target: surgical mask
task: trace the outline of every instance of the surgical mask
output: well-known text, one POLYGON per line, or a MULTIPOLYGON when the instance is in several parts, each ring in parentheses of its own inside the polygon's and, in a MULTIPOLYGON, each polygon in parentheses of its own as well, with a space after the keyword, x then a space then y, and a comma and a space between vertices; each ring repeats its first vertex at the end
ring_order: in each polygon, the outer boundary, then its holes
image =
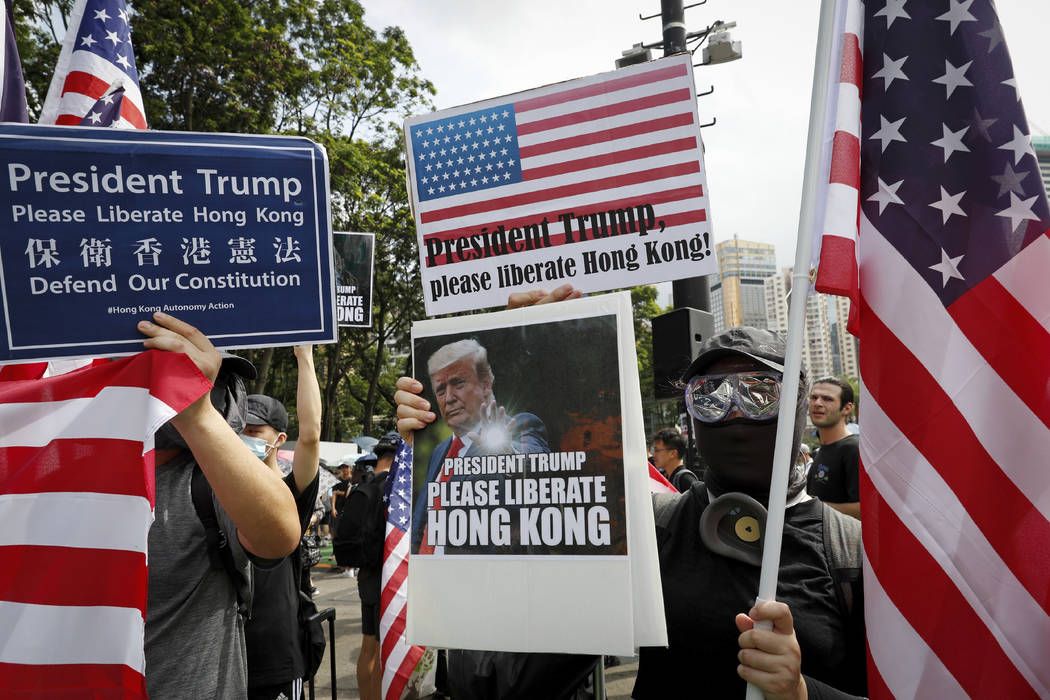
POLYGON ((276 445, 267 443, 263 439, 244 435, 240 435, 241 440, 246 444, 255 456, 261 460, 265 460, 271 450, 276 449, 276 445))

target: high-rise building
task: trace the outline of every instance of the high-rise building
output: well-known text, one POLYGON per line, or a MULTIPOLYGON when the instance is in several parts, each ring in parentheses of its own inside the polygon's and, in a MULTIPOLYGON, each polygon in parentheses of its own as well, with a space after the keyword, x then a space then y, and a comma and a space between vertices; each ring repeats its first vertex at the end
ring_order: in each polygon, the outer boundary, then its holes
MULTIPOLYGON (((811 379, 834 374, 833 353, 830 332, 828 311, 829 297, 823 294, 813 293, 807 298, 802 358, 811 379)), ((771 329, 786 333, 788 329, 789 294, 792 286, 792 268, 784 268, 781 273, 765 279, 762 283, 767 312, 766 326, 771 329)))
POLYGON ((1040 171, 1041 177, 1045 188, 1050 194, 1050 136, 1044 136, 1032 135, 1032 143, 1036 156, 1040 171))
POLYGON ((833 315, 830 326, 830 331, 833 356, 833 373, 837 376, 859 377, 859 347, 858 340, 846 330, 849 312, 850 302, 847 297, 830 296, 829 300, 832 305, 833 315))
POLYGON ((763 283, 766 279, 776 274, 775 248, 772 244, 742 240, 735 234, 732 239, 715 244, 719 265, 718 279, 711 281, 711 300, 716 332, 735 326, 744 325, 763 328, 766 323, 766 303, 763 283))

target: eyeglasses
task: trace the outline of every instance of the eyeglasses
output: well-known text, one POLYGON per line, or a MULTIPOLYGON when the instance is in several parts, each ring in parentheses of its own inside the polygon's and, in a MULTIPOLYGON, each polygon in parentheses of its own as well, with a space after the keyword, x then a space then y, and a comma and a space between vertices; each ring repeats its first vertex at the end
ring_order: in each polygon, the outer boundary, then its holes
POLYGON ((766 372, 747 372, 711 375, 697 375, 688 382, 685 392, 685 399, 688 412, 701 423, 715 423, 725 419, 735 405, 748 418, 754 420, 768 420, 777 416, 779 405, 782 373, 770 371, 766 372))

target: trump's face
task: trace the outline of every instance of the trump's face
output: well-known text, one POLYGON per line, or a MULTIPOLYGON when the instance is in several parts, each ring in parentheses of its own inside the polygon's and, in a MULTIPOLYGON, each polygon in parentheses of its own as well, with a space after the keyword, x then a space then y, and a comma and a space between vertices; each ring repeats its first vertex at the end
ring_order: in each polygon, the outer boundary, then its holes
POLYGON ((441 416, 457 435, 462 436, 475 427, 480 420, 482 404, 491 398, 491 382, 484 382, 478 378, 472 360, 468 358, 462 358, 438 370, 430 376, 441 416))

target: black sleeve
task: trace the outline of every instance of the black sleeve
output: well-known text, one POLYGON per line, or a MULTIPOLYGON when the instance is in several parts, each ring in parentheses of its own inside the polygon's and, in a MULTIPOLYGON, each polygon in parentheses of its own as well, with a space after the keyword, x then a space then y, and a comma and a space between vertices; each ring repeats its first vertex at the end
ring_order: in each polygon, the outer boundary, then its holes
POLYGON ((809 676, 803 675, 806 683, 808 696, 809 700, 863 700, 864 696, 852 695, 836 689, 816 679, 809 676))
POLYGON ((319 472, 315 474, 314 478, 308 487, 301 493, 297 493, 294 470, 282 478, 291 491, 295 500, 299 519, 301 527, 301 535, 306 531, 313 511, 319 488, 319 472))

